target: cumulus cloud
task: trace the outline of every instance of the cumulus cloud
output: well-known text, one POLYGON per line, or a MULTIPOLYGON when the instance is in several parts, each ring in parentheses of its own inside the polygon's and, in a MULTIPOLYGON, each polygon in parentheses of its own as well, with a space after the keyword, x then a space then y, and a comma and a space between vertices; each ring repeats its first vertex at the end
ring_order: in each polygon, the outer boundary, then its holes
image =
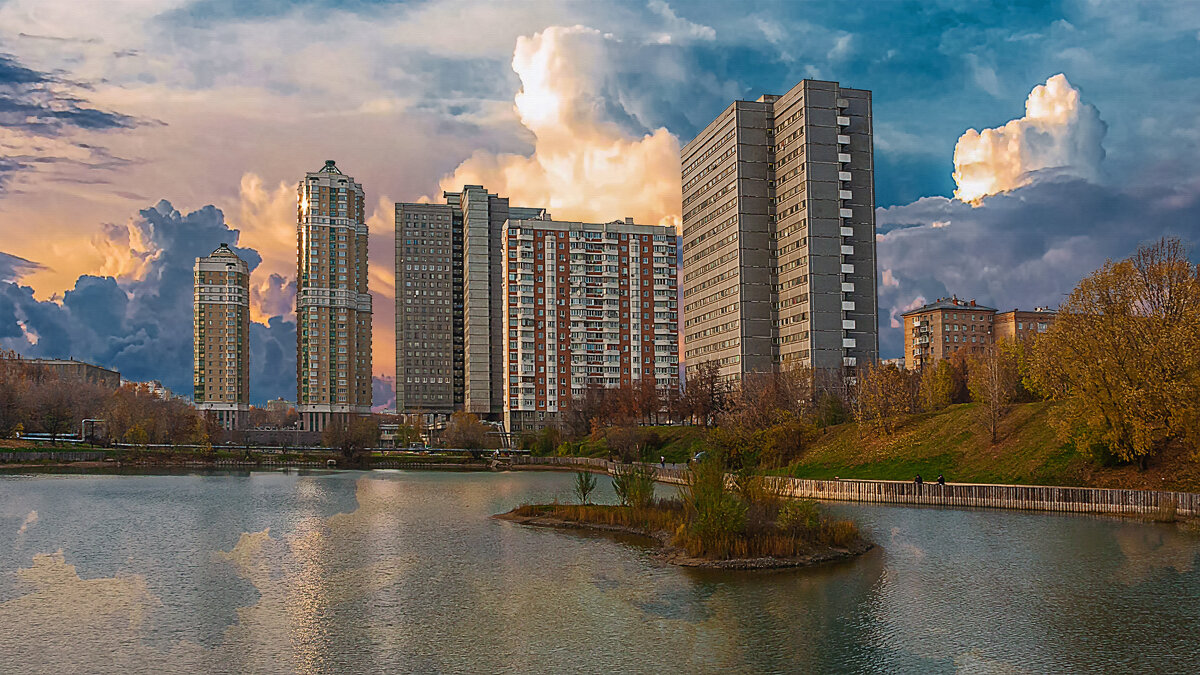
MULTIPOLYGON (((236 247, 240 233, 226 224, 222 212, 211 205, 185 215, 164 200, 118 226, 107 226, 95 241, 111 258, 106 275, 83 275, 61 296, 61 302, 35 300, 32 289, 10 281, 0 283, 0 346, 36 357, 71 357, 117 369, 129 380, 158 380, 176 393, 190 392, 192 376, 192 316, 194 257, 207 255, 221 243, 229 243, 254 269, 261 260, 256 250, 236 247)), ((256 401, 295 394, 295 326, 275 316, 265 324, 251 324, 251 398, 256 401)))
POLYGON ((1095 107, 1081 101, 1079 90, 1073 87, 1062 73, 1033 88, 1025 103, 1026 116, 1010 121, 1001 127, 977 131, 971 128, 959 138, 954 153, 955 197, 963 201, 978 204, 982 198, 1031 184, 1033 172, 1052 170, 1057 174, 1089 179, 1097 178, 1104 151, 1101 144, 1107 129, 1095 107))
MULTIPOLYGON (((880 232, 877 250, 879 268, 888 270, 894 283, 879 287, 880 306, 893 318, 915 305, 913 300, 956 294, 1005 311, 1015 308, 1056 307, 1081 279, 1110 259, 1124 258, 1140 244, 1165 236, 1175 236, 1200 245, 1200 184, 1177 186, 1167 196, 1154 189, 1105 186, 1076 178, 1063 177, 1053 180, 1042 180, 1006 193, 987 197, 976 206, 944 197, 927 197, 907 205, 876 210, 880 232)), ((881 352, 897 356, 902 351, 903 339, 899 330, 880 330, 881 352)))
POLYGON ((1081 279, 1109 260, 1127 257, 1138 245, 1169 235, 1200 245, 1200 180, 1179 180, 1168 163, 1143 165, 1141 172, 1162 180, 1105 185, 1098 182, 1105 126, 1096 108, 1080 101, 1078 92, 1060 74, 1035 88, 1026 102, 1026 116, 999 128, 963 134, 955 151, 957 199, 926 197, 909 204, 877 209, 877 254, 884 281, 879 288, 880 308, 889 311, 889 329, 880 330, 881 353, 899 355, 904 347, 897 316, 933 297, 955 295, 1003 310, 1041 306, 1056 307, 1081 279))
POLYGON ((514 101, 521 122, 535 138, 533 155, 476 153, 440 182, 443 190, 459 190, 463 184, 479 184, 513 199, 514 204, 548 207, 557 217, 606 221, 629 215, 644 223, 678 224, 680 213, 679 140, 663 127, 639 135, 632 130, 641 129, 635 105, 625 103, 614 64, 627 63, 640 47, 584 26, 554 26, 532 36, 518 38, 511 65, 523 84, 514 101))

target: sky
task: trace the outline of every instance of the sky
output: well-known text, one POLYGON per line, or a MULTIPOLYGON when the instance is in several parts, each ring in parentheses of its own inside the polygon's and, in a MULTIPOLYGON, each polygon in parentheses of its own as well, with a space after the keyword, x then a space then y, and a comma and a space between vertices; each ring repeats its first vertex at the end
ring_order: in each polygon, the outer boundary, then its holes
POLYGON ((251 399, 295 397, 295 184, 330 158, 368 192, 377 405, 389 402, 393 353, 393 203, 426 199, 471 182, 566 219, 678 224, 681 211, 678 150, 734 99, 784 92, 805 77, 873 90, 881 356, 902 354, 898 312, 951 293, 1002 309, 1058 304, 1083 275, 1165 234, 1200 241, 1200 2, 1072 2, 602 2, 133 0, 119 1, 0 0, 0 346, 31 356, 71 356, 117 368, 130 380, 158 379, 178 393, 191 390, 191 271, 193 260, 227 241, 252 263, 251 399))

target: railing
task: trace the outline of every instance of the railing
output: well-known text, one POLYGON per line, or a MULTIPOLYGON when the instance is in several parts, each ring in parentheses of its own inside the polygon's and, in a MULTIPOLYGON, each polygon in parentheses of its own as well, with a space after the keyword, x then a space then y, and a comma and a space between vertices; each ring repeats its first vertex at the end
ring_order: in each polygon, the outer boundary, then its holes
MULTIPOLYGON (((905 481, 841 480, 820 480, 770 476, 765 478, 767 488, 777 494, 788 497, 823 500, 958 507, 997 508, 1097 514, 1157 514, 1173 509, 1178 516, 1200 517, 1200 493, 1071 487, 986 484, 917 484, 905 481)), ((574 467, 611 473, 617 464, 604 459, 569 457, 515 457, 511 463, 516 466, 574 467)), ((687 469, 653 467, 660 483, 685 484, 689 478, 687 469)))

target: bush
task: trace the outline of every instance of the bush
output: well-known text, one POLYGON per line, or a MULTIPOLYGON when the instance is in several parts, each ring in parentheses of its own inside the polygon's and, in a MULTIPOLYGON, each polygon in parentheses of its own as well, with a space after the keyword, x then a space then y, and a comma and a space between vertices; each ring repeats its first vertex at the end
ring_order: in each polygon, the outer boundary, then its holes
POLYGON ((617 466, 612 476, 613 488, 622 504, 636 508, 643 508, 649 505, 653 499, 655 472, 651 466, 623 464, 617 466))
POLYGON ((783 531, 795 534, 815 528, 820 524, 820 515, 816 503, 810 500, 789 501, 781 506, 776 521, 776 526, 783 531))

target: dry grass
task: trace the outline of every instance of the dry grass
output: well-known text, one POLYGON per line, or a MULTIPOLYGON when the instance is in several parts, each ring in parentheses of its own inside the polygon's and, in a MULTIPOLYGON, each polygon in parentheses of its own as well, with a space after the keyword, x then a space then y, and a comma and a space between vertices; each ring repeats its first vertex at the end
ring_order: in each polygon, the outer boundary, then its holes
POLYGON ((660 499, 643 508, 603 505, 551 504, 523 504, 512 512, 515 516, 556 518, 568 522, 625 528, 649 535, 664 533, 671 542, 692 557, 713 560, 768 558, 792 558, 810 554, 824 548, 846 548, 861 540, 857 526, 851 521, 830 519, 818 514, 815 504, 808 502, 806 508, 814 514, 814 518, 796 520, 780 519, 780 513, 788 513, 788 503, 766 498, 748 505, 744 522, 739 530, 719 532, 692 527, 691 515, 685 503, 676 499, 660 499))

